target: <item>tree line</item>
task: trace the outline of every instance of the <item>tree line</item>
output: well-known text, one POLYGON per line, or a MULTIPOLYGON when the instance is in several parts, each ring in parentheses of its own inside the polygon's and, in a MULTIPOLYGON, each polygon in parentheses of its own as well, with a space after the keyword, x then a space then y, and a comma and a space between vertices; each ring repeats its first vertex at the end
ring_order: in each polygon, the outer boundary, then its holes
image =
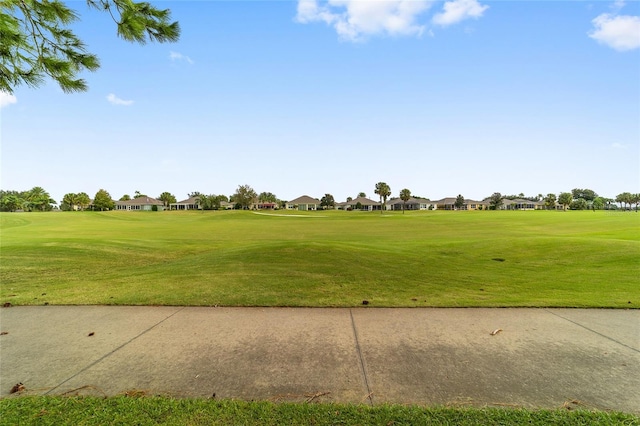
MULTIPOLYGON (((0 211, 23 211, 30 212, 39 211, 43 212, 58 209, 65 211, 76 210, 96 210, 100 211, 113 210, 116 203, 107 190, 101 189, 97 191, 93 198, 84 192, 65 194, 59 205, 44 188, 38 186, 26 191, 0 190, 0 211)), ((576 188, 568 192, 562 192, 557 195, 552 193, 546 195, 526 196, 522 193, 515 195, 506 195, 496 192, 484 199, 488 204, 489 210, 496 210, 515 199, 522 199, 534 202, 543 202, 548 209, 555 209, 559 204, 565 210, 593 210, 612 209, 637 210, 640 204, 640 193, 623 192, 612 198, 601 197, 591 189, 576 188)), ((268 192, 257 193, 251 185, 239 185, 231 196, 211 194, 207 195, 198 191, 187 194, 202 210, 216 210, 221 208, 221 203, 231 203, 234 209, 249 209, 252 205, 269 203, 278 208, 284 208, 287 202, 278 198, 275 194, 268 192)), ((384 182, 380 182, 375 185, 374 193, 379 196, 381 204, 385 204, 392 194, 391 188, 384 182)), ((335 208, 336 203, 334 195, 327 193, 319 199, 321 207, 327 209, 335 208)), ((162 202, 166 208, 177 201, 176 196, 168 192, 164 192, 154 198, 162 202)), ((413 195, 408 188, 403 188, 398 195, 405 205, 410 198, 424 198, 413 195)), ((118 201, 124 201, 148 196, 136 190, 133 197, 125 193, 118 201)), ((454 207, 462 208, 467 201, 460 193, 455 199, 454 207)), ((356 197, 366 197, 366 192, 359 192, 356 197)), ((355 199, 352 197, 347 197, 347 203, 355 199)))

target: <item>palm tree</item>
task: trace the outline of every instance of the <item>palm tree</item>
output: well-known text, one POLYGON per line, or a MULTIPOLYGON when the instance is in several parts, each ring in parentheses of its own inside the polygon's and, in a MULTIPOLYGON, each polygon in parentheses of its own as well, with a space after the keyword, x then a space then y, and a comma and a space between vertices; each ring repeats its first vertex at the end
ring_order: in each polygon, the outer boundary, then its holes
POLYGON ((634 193, 633 195, 632 193, 629 199, 631 205, 631 203, 635 204, 635 208, 636 212, 638 210, 638 206, 640 203, 640 193, 634 193))
POLYGON ((558 199, 558 203, 562 205, 563 205, 563 210, 565 211, 567 210, 567 206, 569 206, 573 200, 573 197, 571 193, 564 192, 559 194, 558 199))
POLYGON ((73 193, 66 193, 63 198, 62 203, 68 205, 70 210, 75 210, 74 208, 78 203, 77 197, 78 198, 77 194, 73 193))
POLYGON ((50 209, 51 203, 55 204, 55 201, 51 199, 49 193, 41 187, 34 187, 25 194, 25 209, 30 211, 35 209, 43 211, 50 209))
POLYGON ((164 205, 165 208, 169 208, 171 203, 176 203, 177 201, 174 195, 170 193, 165 191, 158 197, 158 200, 162 201, 164 205))
POLYGON ((617 195, 615 201, 620 203, 622 209, 624 202, 624 210, 628 209, 627 208, 627 203, 631 207, 633 197, 631 193, 627 192, 623 192, 623 193, 617 195))
POLYGON ((400 191, 400 197, 403 201, 403 215, 405 210, 405 205, 407 201, 411 198, 411 192, 409 189, 405 188, 400 191))
POLYGON ((75 195, 77 196, 76 200, 77 204, 82 209, 80 210, 84 210, 91 204, 91 200, 89 196, 89 195, 84 192, 81 192, 75 195))
POLYGON ((386 203, 387 197, 391 196, 391 190, 389 186, 389 185, 384 182, 380 182, 376 184, 374 192, 380 196, 381 208, 381 214, 383 213, 384 207, 386 203))

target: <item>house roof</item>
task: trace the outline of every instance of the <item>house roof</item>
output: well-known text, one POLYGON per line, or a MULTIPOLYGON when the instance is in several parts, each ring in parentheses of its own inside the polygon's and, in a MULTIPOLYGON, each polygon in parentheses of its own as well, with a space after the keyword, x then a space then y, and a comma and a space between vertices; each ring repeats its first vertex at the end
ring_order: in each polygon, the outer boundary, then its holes
POLYGON ((506 199, 506 198, 502 200, 504 204, 509 204, 513 203, 520 204, 530 204, 539 205, 544 204, 544 201, 534 201, 520 198, 512 199, 506 199))
POLYGON ((288 202, 287 204, 319 204, 322 202, 319 200, 306 195, 303 195, 293 200, 288 202))
POLYGON ((380 205, 380 203, 376 201, 369 199, 365 197, 358 197, 349 202, 346 202, 346 205, 349 205, 354 206, 359 203, 362 205, 380 205))
MULTIPOLYGON (((412 197, 407 200, 406 204, 413 204, 434 203, 427 199, 421 198, 416 198, 412 197)), ((397 205, 404 204, 404 201, 400 198, 394 198, 387 203, 390 205, 397 205)))
MULTIPOLYGON (((447 197, 440 200, 435 201, 431 202, 439 205, 446 204, 454 205, 456 201, 456 197, 447 197)), ((478 201, 470 199, 464 199, 464 204, 488 204, 488 200, 486 199, 482 201, 478 201)))
POLYGON ((130 200, 122 201, 116 201, 117 206, 118 205, 165 205, 162 201, 155 199, 151 197, 143 196, 144 197, 134 198, 130 200))
POLYGON ((434 201, 434 203, 439 204, 454 204, 456 200, 456 198, 454 197, 445 197, 447 198, 442 198, 444 199, 434 201))
POLYGON ((193 196, 185 200, 177 202, 178 203, 171 203, 172 205, 183 204, 195 205, 196 204, 199 202, 199 197, 197 196, 193 196))

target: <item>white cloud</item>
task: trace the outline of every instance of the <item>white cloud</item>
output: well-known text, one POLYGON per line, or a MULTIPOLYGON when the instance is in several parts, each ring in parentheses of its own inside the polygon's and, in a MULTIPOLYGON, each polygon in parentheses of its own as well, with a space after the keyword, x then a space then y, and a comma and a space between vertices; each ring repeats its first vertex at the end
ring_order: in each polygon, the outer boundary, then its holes
POLYGON ((17 103, 17 99, 14 95, 7 93, 3 91, 0 91, 0 108, 13 104, 17 103))
POLYGON ((626 149, 627 147, 627 146, 616 142, 611 145, 611 148, 616 149, 626 149))
POLYGON ((190 57, 174 51, 170 51, 170 53, 169 57, 172 62, 184 60, 190 64, 193 64, 194 62, 190 57))
POLYGON ((111 93, 106 97, 109 102, 114 105, 121 105, 128 106, 133 104, 135 102, 132 100, 124 100, 116 96, 115 94, 111 93))
POLYGON ((623 0, 615 0, 613 4, 611 5, 611 9, 616 13, 620 11, 625 5, 625 1, 623 0))
POLYGON ((486 5, 482 5, 476 0, 454 0, 445 2, 443 8, 443 12, 435 15, 432 20, 435 24, 442 26, 448 26, 462 21, 466 19, 472 18, 476 19, 482 17, 483 13, 490 7, 486 5))
POLYGON ((299 0, 297 10, 296 21, 300 23, 323 22, 328 25, 333 26, 341 39, 352 41, 362 41, 369 36, 381 34, 395 36, 420 36, 424 30, 424 26, 416 23, 418 16, 430 7, 432 1, 422 0, 371 0, 367 1, 357 0, 330 0, 321 4, 314 0, 299 0))
POLYGON ((599 42, 619 51, 623 51, 632 50, 640 47, 640 16, 624 15, 614 15, 606 13, 598 16, 592 20, 594 28, 589 34, 589 36, 599 42))

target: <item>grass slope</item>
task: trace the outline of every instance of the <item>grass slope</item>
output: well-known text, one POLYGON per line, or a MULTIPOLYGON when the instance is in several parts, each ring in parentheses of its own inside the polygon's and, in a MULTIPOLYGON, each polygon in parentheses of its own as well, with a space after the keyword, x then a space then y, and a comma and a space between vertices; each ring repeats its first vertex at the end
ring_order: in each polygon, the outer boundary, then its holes
POLYGON ((41 304, 214 305, 255 306, 358 306, 366 299, 373 306, 493 307, 498 306, 606 307, 638 307, 638 278, 640 274, 640 214, 625 212, 414 212, 400 213, 314 212, 275 216, 233 211, 225 212, 120 212, 0 213, 0 302, 16 305, 41 304))

